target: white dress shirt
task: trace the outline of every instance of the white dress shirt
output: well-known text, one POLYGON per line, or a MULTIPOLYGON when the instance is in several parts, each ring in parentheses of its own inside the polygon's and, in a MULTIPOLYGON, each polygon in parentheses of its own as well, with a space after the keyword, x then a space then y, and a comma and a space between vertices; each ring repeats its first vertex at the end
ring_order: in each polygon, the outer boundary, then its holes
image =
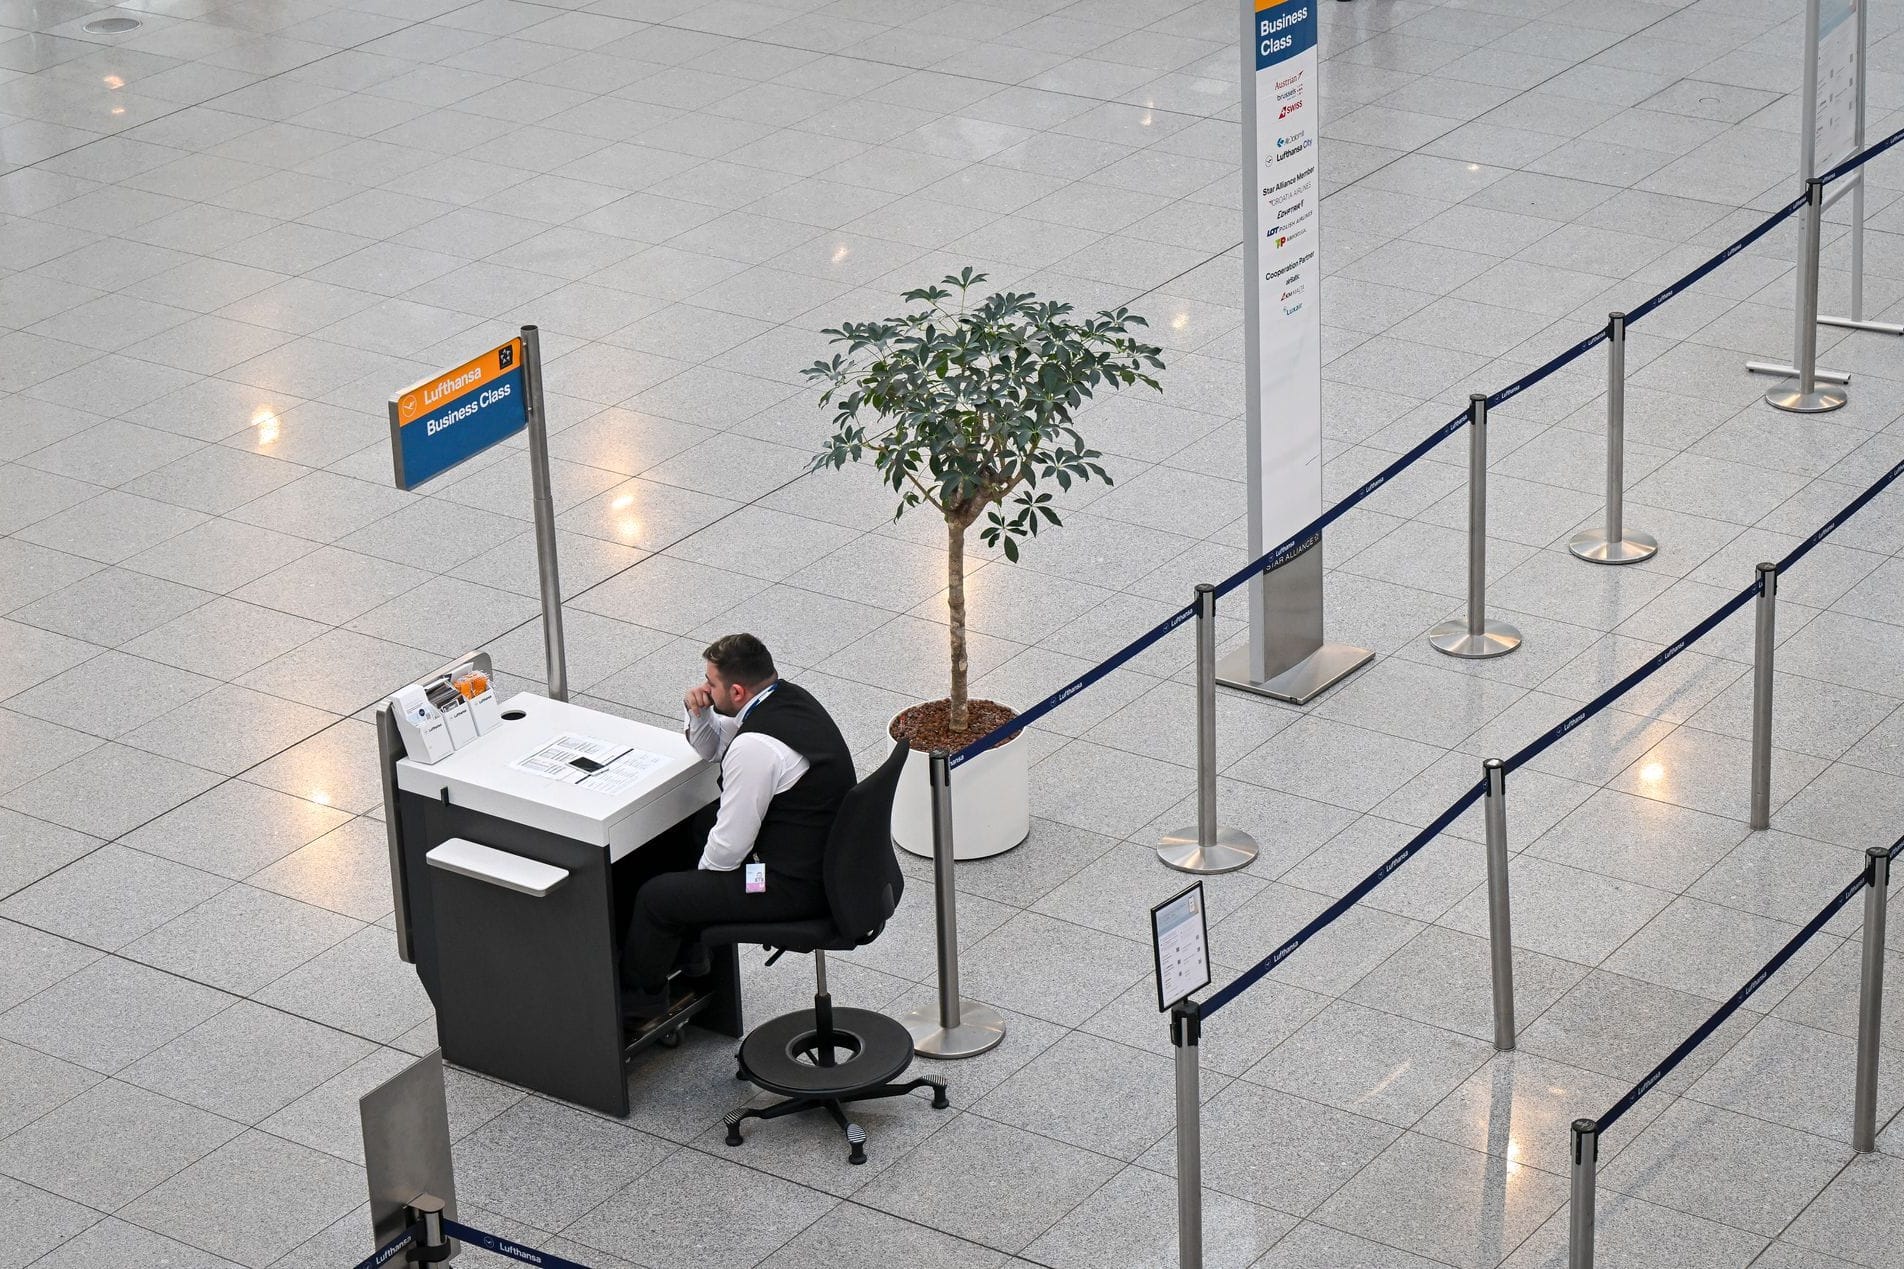
POLYGON ((722 782, 718 814, 699 861, 700 869, 732 872, 751 855, 759 829, 772 798, 790 788, 810 770, 810 763, 781 741, 756 732, 735 736, 747 714, 774 692, 771 686, 732 717, 724 717, 711 708, 698 711, 684 710, 686 740, 704 760, 721 762, 722 782))

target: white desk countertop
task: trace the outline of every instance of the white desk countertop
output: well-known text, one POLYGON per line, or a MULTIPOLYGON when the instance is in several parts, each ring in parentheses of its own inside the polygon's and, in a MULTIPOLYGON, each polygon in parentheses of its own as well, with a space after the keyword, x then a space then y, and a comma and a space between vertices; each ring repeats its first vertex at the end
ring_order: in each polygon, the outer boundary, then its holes
POLYGON ((434 765, 403 758, 396 763, 397 784, 401 790, 438 800, 447 788, 453 804, 609 849, 616 860, 696 809, 718 798, 717 767, 698 758, 681 733, 530 693, 520 693, 501 703, 501 712, 523 711, 523 719, 507 721, 434 765), (630 789, 608 794, 587 782, 572 784, 544 777, 512 765, 569 732, 661 755, 665 760, 630 789))

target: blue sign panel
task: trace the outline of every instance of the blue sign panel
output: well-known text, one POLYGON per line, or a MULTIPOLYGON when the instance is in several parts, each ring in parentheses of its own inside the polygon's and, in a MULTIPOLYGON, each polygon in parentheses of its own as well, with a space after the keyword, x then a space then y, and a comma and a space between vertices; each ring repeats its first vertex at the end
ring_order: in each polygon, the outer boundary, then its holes
POLYGON ((519 337, 464 364, 426 380, 392 397, 389 407, 395 484, 409 490, 526 428, 528 416, 527 394, 523 374, 523 342, 519 337))

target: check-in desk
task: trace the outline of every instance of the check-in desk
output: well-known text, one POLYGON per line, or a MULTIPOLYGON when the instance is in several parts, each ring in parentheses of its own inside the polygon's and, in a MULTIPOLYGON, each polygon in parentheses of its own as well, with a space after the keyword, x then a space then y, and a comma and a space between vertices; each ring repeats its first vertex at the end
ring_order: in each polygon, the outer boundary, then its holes
POLYGON ((711 975, 692 984, 700 998, 691 1012, 631 1041, 624 1036, 620 1014, 620 947, 636 889, 659 872, 693 867, 718 797, 717 768, 697 757, 680 733, 523 692, 502 702, 503 723, 430 765, 405 756, 395 728, 380 710, 399 942, 434 1003, 442 1056, 457 1065, 616 1116, 628 1114, 625 1061, 648 1043, 672 1043, 687 1022, 738 1037, 742 1024, 735 949, 713 948, 711 975), (633 781, 565 783, 518 767, 517 762, 565 734, 579 734, 661 758, 633 781))

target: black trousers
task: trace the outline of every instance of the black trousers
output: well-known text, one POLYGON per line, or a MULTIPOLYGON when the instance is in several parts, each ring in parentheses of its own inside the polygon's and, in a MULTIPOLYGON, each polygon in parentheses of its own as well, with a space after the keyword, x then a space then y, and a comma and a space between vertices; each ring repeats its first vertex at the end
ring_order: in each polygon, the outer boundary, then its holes
POLYGON ((769 870, 764 893, 746 894, 744 867, 726 872, 698 869, 660 874, 645 882, 637 893, 622 956, 623 986, 651 993, 662 991, 682 944, 697 938, 700 931, 708 926, 740 922, 766 922, 807 919, 827 915, 829 909, 823 882, 796 880, 769 870))

